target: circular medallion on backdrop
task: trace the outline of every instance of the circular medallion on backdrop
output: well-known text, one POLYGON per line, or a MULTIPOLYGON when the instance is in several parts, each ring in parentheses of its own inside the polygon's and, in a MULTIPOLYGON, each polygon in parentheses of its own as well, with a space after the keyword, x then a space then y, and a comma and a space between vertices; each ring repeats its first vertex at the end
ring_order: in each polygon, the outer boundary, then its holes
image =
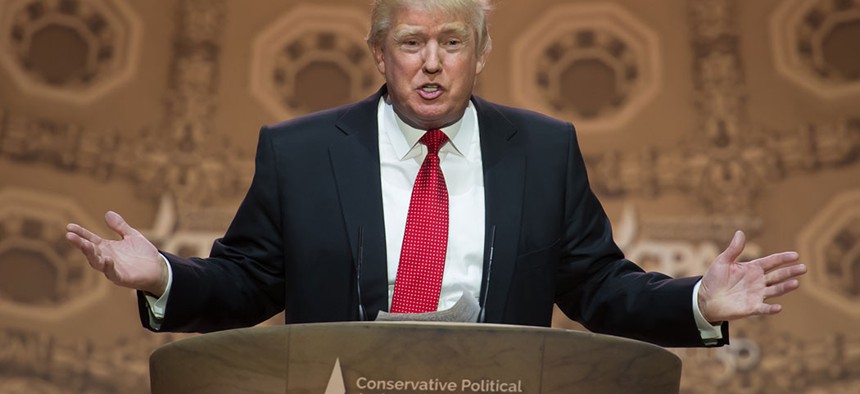
POLYGON ((65 240, 65 225, 70 222, 79 223, 88 228, 98 228, 97 222, 91 222, 81 209, 65 198, 17 189, 8 188, 0 192, 0 317, 30 320, 61 320, 66 317, 81 313, 82 308, 92 305, 105 295, 110 282, 104 279, 101 274, 90 268, 82 254, 65 240))
POLYGON ((520 105, 576 122, 578 128, 586 132, 611 130, 628 122, 658 91, 660 83, 659 49, 657 35, 619 5, 590 3, 558 6, 550 9, 516 40, 511 53, 513 93, 520 105))
POLYGON ((281 119, 291 118, 311 112, 349 103, 365 98, 381 86, 382 81, 365 42, 365 37, 369 28, 366 11, 344 7, 322 6, 298 6, 261 32, 254 41, 250 79, 252 95, 263 104, 272 115, 281 119))
POLYGON ((837 307, 844 312, 855 317, 860 317, 860 251, 860 190, 856 189, 838 195, 829 202, 804 229, 798 237, 799 252, 804 260, 810 262, 809 280, 804 282, 803 287, 823 301, 837 307))
POLYGON ((125 1, 93 0, 11 0, 0 3, 0 65, 22 91, 30 95, 84 104, 88 103, 114 89, 130 78, 136 71, 141 34, 140 23, 125 1))
POLYGON ((771 18, 771 36, 775 65, 780 74, 817 95, 827 98, 833 98, 860 94, 860 12, 860 1, 848 0, 788 0, 781 2, 771 18))

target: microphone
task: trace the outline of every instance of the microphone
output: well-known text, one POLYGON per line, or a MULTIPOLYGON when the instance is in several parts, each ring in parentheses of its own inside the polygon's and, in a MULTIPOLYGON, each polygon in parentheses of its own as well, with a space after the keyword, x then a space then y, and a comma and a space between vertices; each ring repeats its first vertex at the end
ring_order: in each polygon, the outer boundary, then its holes
POLYGON ((486 315, 485 317, 487 299, 492 269, 494 250, 494 246, 496 227, 494 224, 491 228, 491 235, 487 268, 486 281, 483 289, 481 298, 482 300, 481 308, 478 319, 478 323, 482 323, 486 322, 486 315))
POLYGON ((359 225, 358 234, 358 256, 354 266, 356 273, 356 281, 355 279, 358 302, 358 309, 359 321, 366 321, 367 319, 362 299, 361 288, 361 271, 363 260, 363 227, 359 225))

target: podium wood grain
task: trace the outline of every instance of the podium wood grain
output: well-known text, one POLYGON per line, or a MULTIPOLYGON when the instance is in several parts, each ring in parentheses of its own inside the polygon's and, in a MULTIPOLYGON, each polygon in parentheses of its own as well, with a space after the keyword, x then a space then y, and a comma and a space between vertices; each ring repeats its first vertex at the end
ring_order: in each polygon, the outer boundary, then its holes
POLYGON ((681 361, 673 354, 657 346, 627 339, 566 330, 485 324, 377 323, 327 323, 239 329, 208 334, 177 341, 157 349, 150 358, 152 393, 311 393, 315 394, 342 393, 380 394, 385 393, 500 393, 505 392, 542 393, 639 393, 650 394, 679 393, 681 361), (346 387, 328 387, 332 373, 341 375, 346 387), (334 369, 337 360, 341 369, 334 369), (415 389, 422 383, 424 390, 415 389))

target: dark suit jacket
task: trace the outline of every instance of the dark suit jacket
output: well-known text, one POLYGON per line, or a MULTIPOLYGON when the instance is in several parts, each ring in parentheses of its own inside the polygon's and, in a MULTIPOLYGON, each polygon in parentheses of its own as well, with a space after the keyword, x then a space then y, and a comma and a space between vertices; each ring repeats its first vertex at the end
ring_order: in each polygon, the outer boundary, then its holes
MULTIPOLYGON (((265 127, 260 131, 253 182, 226 235, 215 242, 209 259, 186 259, 167 254, 175 275, 161 331, 210 331, 252 325, 286 309, 286 323, 346 321, 359 319, 355 268, 359 247, 359 231, 363 232, 362 301, 372 320, 380 310, 387 310, 387 271, 378 146, 377 104, 385 89, 361 102, 265 127)), ((641 339, 666 346, 703 346, 692 312, 692 287, 698 278, 672 279, 658 273, 646 273, 625 258, 613 241, 609 221, 590 187, 572 124, 523 110, 500 106, 472 97, 478 114, 484 173, 487 239, 495 225, 494 258, 486 303, 486 322, 542 326, 550 326, 554 302, 570 317, 593 331, 641 339)), ((148 326, 147 308, 141 296, 141 320, 148 326)), ((490 243, 485 241, 485 273, 490 243)))

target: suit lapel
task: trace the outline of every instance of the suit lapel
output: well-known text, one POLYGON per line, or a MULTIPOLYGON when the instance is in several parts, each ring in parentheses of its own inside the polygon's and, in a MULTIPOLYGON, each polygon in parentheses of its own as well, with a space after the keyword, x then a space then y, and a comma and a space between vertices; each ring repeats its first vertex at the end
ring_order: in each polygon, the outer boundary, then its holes
POLYGON ((358 261, 359 231, 361 227, 363 254, 361 272, 361 283, 362 301, 371 320, 375 318, 378 310, 387 310, 387 292, 388 284, 386 250, 379 161, 377 107, 379 99, 384 92, 384 88, 380 92, 357 104, 341 117, 336 125, 345 134, 341 140, 332 144, 329 149, 331 160, 345 224, 347 230, 354 259, 358 261))
MULTIPOLYGON (((485 197, 486 236, 484 273, 488 272, 490 249, 494 250, 487 297, 485 301, 487 322, 498 322, 502 319, 516 259, 520 229, 523 195, 524 191, 525 157, 524 151, 519 141, 516 128, 491 104, 474 96, 474 101, 478 115, 484 177, 485 197), (491 237, 495 225, 495 240, 491 237)), ((486 286, 487 277, 485 273, 482 288, 486 286)))

